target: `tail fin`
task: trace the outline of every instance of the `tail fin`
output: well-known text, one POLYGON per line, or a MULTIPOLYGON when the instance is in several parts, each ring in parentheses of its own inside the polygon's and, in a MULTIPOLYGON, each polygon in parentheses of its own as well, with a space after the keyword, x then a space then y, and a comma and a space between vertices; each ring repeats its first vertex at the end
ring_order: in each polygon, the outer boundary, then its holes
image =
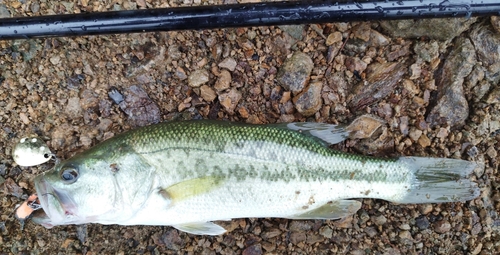
POLYGON ((463 160, 440 158, 408 157, 401 157, 399 161, 406 164, 410 170, 414 173, 415 179, 412 186, 408 191, 408 194, 398 203, 439 203, 446 202, 467 201, 475 198, 481 193, 476 183, 470 180, 468 176, 478 165, 473 162, 463 160))

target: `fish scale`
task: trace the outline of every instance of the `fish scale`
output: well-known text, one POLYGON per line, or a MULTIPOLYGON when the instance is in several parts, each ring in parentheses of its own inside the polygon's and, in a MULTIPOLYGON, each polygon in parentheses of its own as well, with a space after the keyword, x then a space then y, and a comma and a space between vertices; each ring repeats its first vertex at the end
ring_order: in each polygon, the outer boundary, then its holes
POLYGON ((476 184, 466 177, 476 165, 464 160, 403 157, 396 159, 381 159, 331 150, 327 145, 346 139, 349 132, 342 126, 319 123, 288 123, 265 125, 254 125, 216 121, 186 121, 162 123, 130 131, 116 136, 72 158, 62 162, 53 169, 34 179, 38 194, 53 194, 39 198, 46 215, 42 217, 35 217, 35 221, 49 227, 56 225, 90 223, 133 225, 170 225, 189 233, 215 235, 223 233, 224 229, 210 221, 247 217, 278 217, 294 219, 334 219, 353 215, 362 204, 352 198, 376 198, 401 203, 449 202, 470 200, 480 194, 476 184), (62 176, 70 180, 61 180, 62 176))

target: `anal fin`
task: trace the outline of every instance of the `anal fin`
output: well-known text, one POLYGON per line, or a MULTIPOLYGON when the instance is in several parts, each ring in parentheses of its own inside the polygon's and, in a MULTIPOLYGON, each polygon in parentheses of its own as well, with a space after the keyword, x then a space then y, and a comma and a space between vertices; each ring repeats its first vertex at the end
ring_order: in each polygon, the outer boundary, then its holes
POLYGON ((361 207, 361 202, 354 200, 338 200, 326 204, 318 208, 307 211, 301 214, 290 216, 285 218, 294 219, 335 219, 344 218, 353 214, 357 212, 361 207))
POLYGON ((178 225, 174 225, 173 227, 177 229, 191 234, 200 235, 210 235, 214 236, 216 235, 220 235, 226 232, 226 229, 214 223, 210 222, 200 222, 196 223, 190 223, 178 225))

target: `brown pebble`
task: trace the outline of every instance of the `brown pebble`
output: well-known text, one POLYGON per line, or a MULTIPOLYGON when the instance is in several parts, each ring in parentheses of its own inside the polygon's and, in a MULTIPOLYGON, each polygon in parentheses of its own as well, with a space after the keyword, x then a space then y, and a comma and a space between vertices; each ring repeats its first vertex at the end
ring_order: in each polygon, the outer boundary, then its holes
POLYGON ((442 234, 447 232, 450 231, 451 227, 451 224, 449 222, 442 220, 434 223, 434 230, 438 233, 442 234))
POLYGON ((428 135, 422 134, 418 140, 418 142, 420 145, 420 146, 424 147, 424 148, 429 146, 431 145, 431 141, 430 140, 427 136, 428 135))
POLYGON ((204 100, 208 102, 212 102, 216 97, 217 96, 214 90, 210 87, 206 85, 202 85, 200 88, 200 95, 204 100))

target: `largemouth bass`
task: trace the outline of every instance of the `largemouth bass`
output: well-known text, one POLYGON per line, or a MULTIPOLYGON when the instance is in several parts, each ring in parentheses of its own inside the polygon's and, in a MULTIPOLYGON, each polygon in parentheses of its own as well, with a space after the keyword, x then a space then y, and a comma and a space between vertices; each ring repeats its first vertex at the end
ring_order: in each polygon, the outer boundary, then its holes
POLYGON ((211 221, 251 217, 274 217, 294 219, 337 219, 352 215, 361 207, 361 202, 352 198, 375 198, 400 203, 435 203, 471 200, 478 196, 479 190, 476 183, 466 178, 477 165, 464 160, 409 157, 394 159, 381 159, 344 153, 330 149, 328 145, 342 141, 348 137, 348 131, 340 126, 318 123, 294 123, 263 125, 242 124, 219 121, 186 121, 162 123, 133 130, 116 136, 86 151, 58 164, 51 170, 35 177, 35 187, 43 210, 37 211, 32 219, 47 227, 59 225, 93 223, 129 225, 168 225, 191 234, 218 235, 227 231, 211 221))

